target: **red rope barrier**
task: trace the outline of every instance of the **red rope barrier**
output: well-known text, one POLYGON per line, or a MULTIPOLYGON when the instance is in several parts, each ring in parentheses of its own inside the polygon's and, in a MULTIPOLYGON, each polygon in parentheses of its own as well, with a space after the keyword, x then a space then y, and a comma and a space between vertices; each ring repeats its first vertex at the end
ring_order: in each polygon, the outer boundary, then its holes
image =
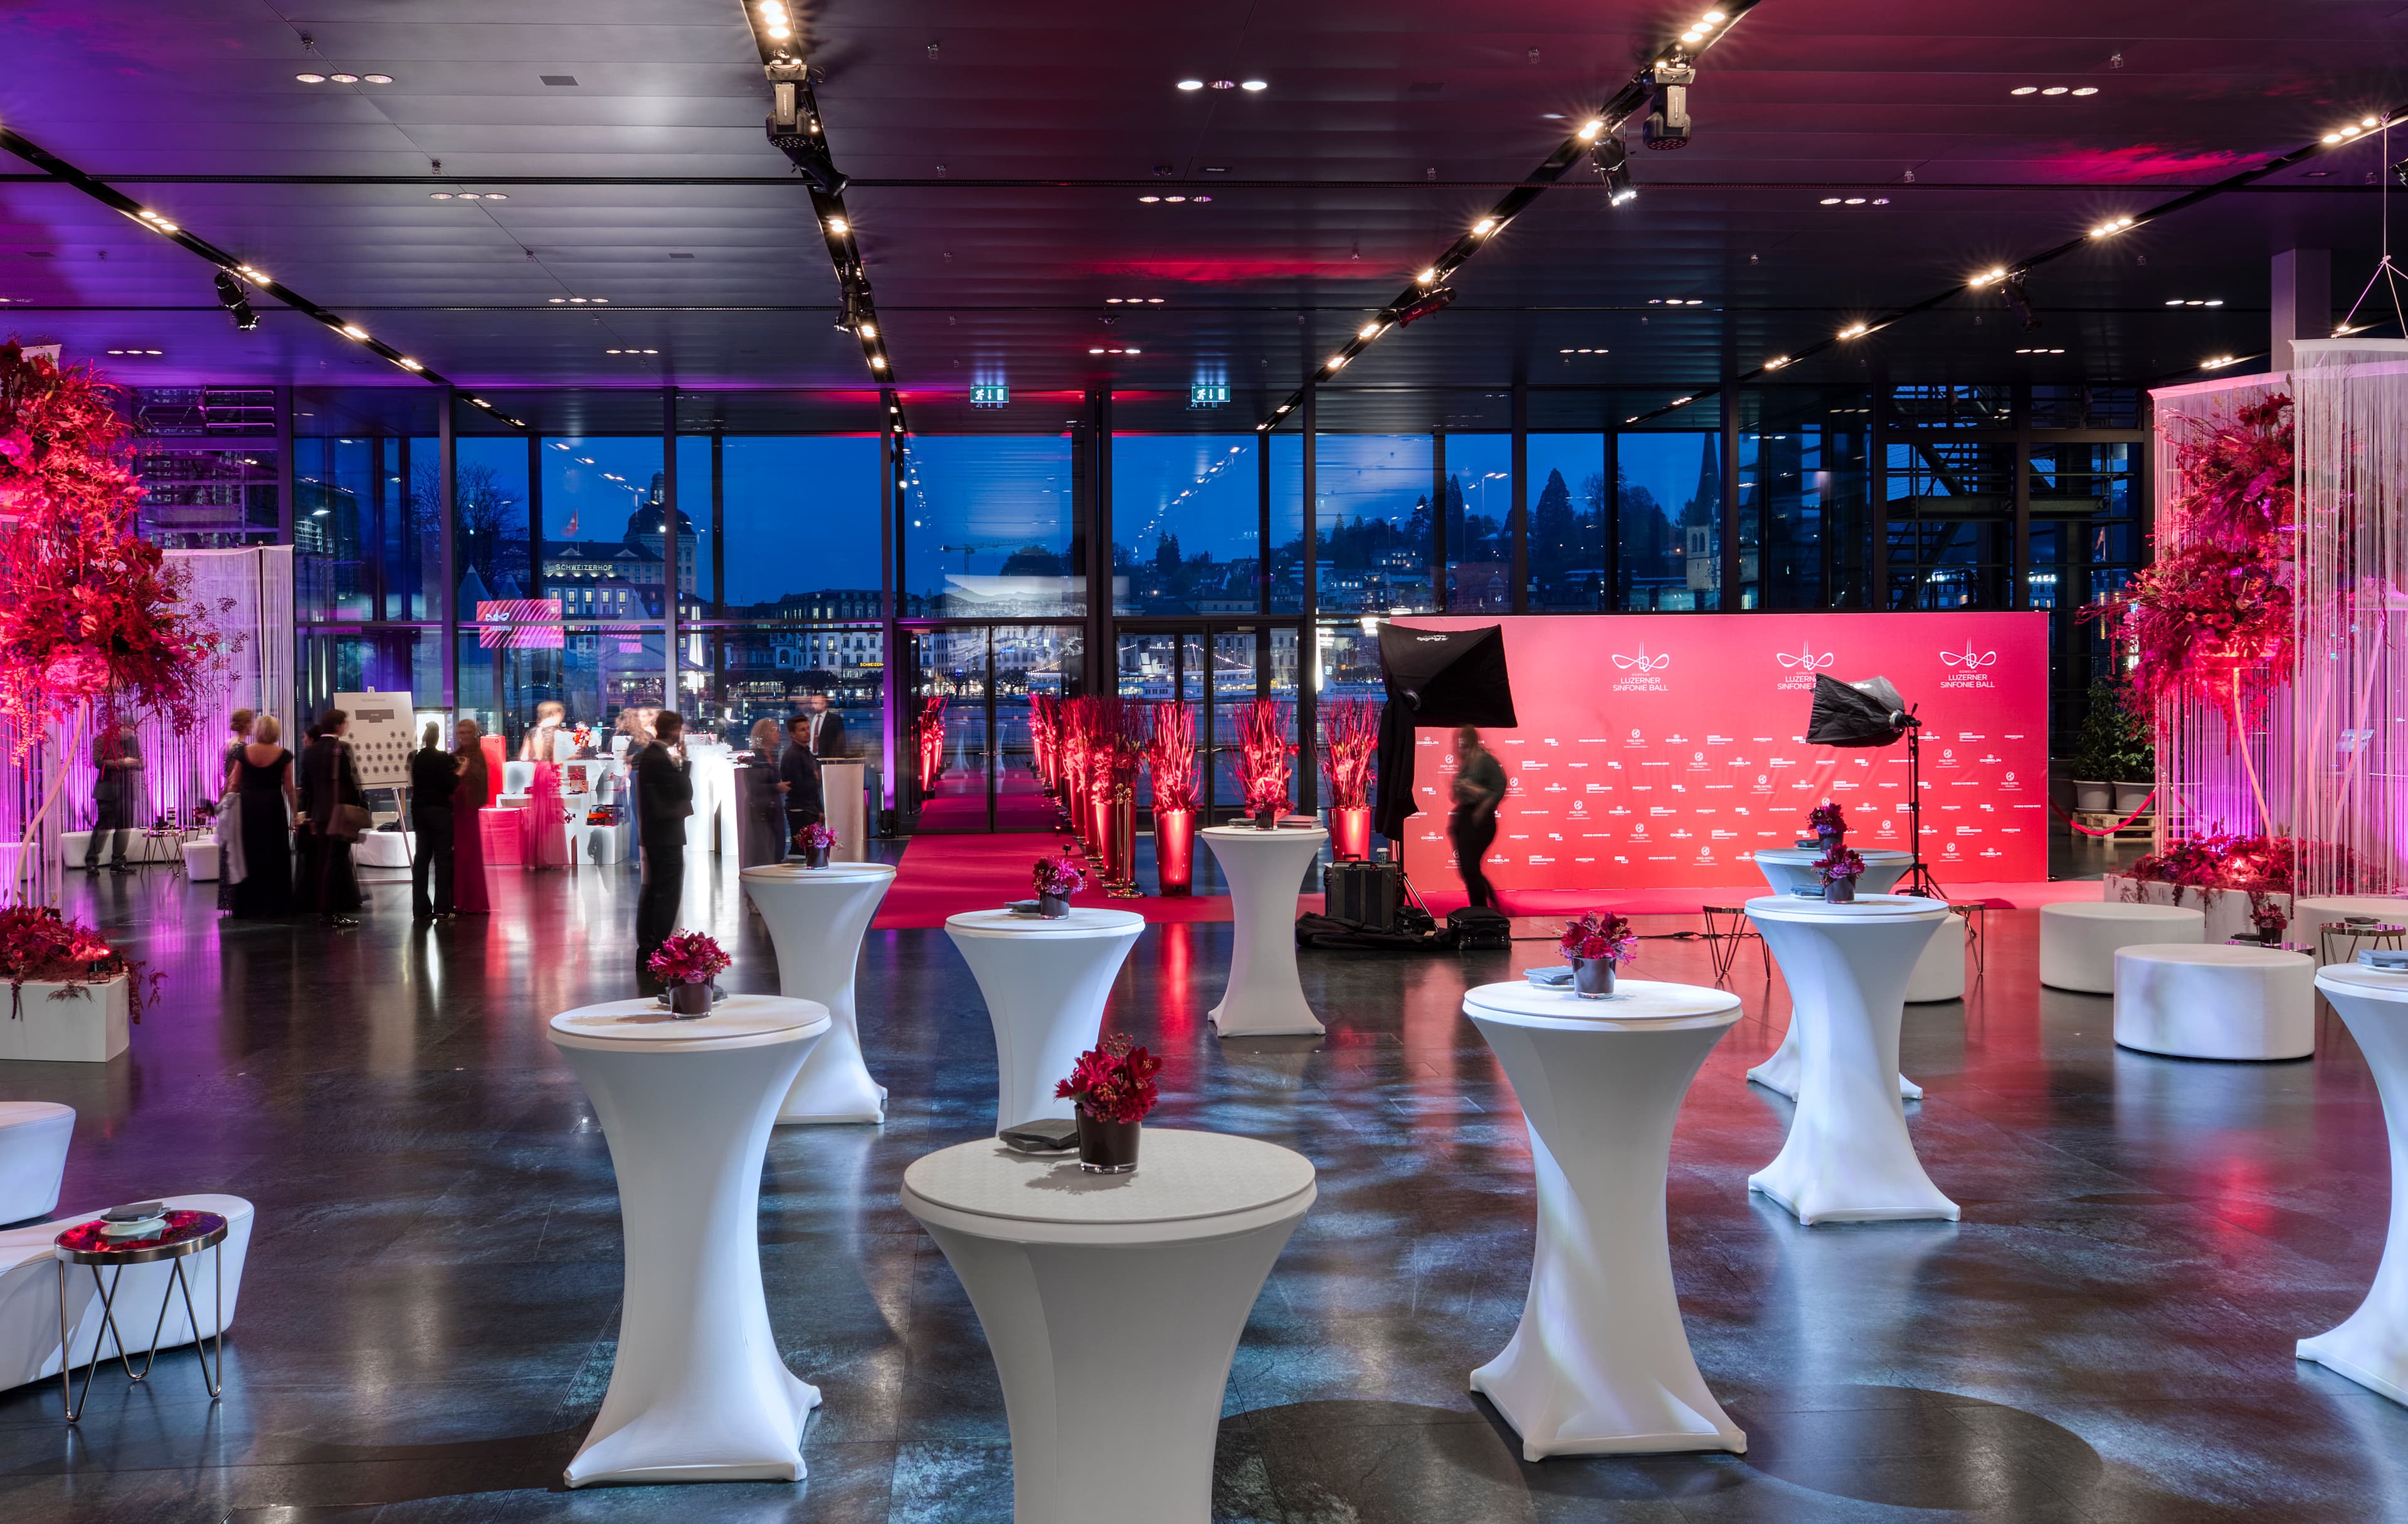
POLYGON ((2072 831, 2094 836, 2111 836, 2129 826, 2142 816, 2149 812, 2155 798, 2154 789, 2137 809, 2115 825, 2102 830, 2090 828, 2082 825, 2051 801, 2049 806, 2072 831))

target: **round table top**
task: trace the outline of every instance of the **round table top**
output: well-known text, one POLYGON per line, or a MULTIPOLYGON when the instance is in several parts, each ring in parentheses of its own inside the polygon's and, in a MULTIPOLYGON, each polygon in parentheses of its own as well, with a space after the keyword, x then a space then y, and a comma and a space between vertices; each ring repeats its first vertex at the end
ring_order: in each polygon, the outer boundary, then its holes
POLYGON ((797 1040, 825 1032, 831 1023, 829 1009, 820 1002, 760 994, 731 994, 715 1005, 708 1016, 686 1019, 676 1018, 652 998, 638 998, 581 1007, 554 1016, 549 1024, 554 1042, 568 1038, 580 1047, 667 1048, 670 1044, 689 1048, 717 1043, 749 1046, 755 1042, 797 1040))
POLYGON ((194 1254, 221 1243, 228 1233, 228 1219, 218 1214, 193 1210, 173 1210, 164 1213, 164 1227, 148 1235, 113 1238, 105 1236, 103 1220, 94 1219, 75 1225, 57 1234, 53 1241, 59 1257, 77 1263, 125 1265, 151 1262, 194 1254))
MULTIPOLYGON (((1758 848, 1752 854, 1756 861, 1793 866, 1812 865, 1823 856, 1822 847, 1793 847, 1758 848)), ((1884 848, 1856 848, 1860 857, 1869 864, 1910 863, 1913 855, 1906 850, 1884 848)))
POLYGON ((2408 1003, 2408 973, 2395 973, 2354 963, 2327 965, 2317 973, 2315 984, 2328 991, 2404 1003, 2408 1003))
POLYGON ((1468 1015, 1512 1020, 1529 1018, 1583 1023, 1608 1031, 1615 1023, 1661 1021, 1710 1017, 1736 1019, 1741 1010, 1741 998, 1729 991, 1708 987, 1617 977, 1615 994, 1604 999, 1583 999, 1570 989, 1541 989, 1522 980, 1482 985, 1466 992, 1463 1007, 1468 1015))
POLYGON ((1272 831, 1267 832, 1250 824, 1226 824, 1205 828, 1197 834, 1219 841, 1311 841, 1317 844, 1326 840, 1329 833, 1318 824, 1294 825, 1282 824, 1272 831))
POLYGON ((2408 919, 2408 897, 2358 895, 2299 896, 2294 903, 2294 916, 2301 919, 2329 915, 2338 919, 2351 916, 2371 917, 2390 922, 2408 919))
POLYGON ((60 1118, 72 1118, 76 1114, 74 1107, 62 1104, 35 1101, 0 1101, 0 1129, 31 1124, 60 1118))
POLYGON ((2046 904, 2040 907, 2042 917, 2061 916, 2081 919, 2140 920, 2152 919, 2169 922, 2204 922, 2204 912, 2195 908, 2150 903, 2118 901, 2071 901, 2046 904))
POLYGON ((2137 944, 2115 948, 2114 957, 2119 961, 2128 957, 2146 961, 2236 967, 2285 967, 2313 962, 2306 954, 2270 947, 2225 944, 2137 944))
POLYGON ((1045 1155, 1021 1154, 990 1138, 966 1143, 923 1157, 906 1168, 905 1191, 930 1204, 996 1221, 1109 1228, 1224 1218, 1274 1207, 1314 1189, 1315 1168, 1303 1155, 1264 1141, 1223 1133, 1147 1127, 1142 1130, 1137 1170, 1118 1176, 1082 1172, 1074 1152, 1045 1155))
POLYGON ((895 878, 897 871, 893 864, 871 862, 832 862, 824 868, 810 868, 796 864, 768 864, 740 869, 739 879, 800 884, 882 880, 895 878))
POLYGON ((1115 935, 1142 929, 1144 918, 1135 912, 1073 905, 1067 916, 1057 919, 1018 915, 1003 909, 963 912, 947 917, 947 932, 956 935, 989 936, 1084 936, 1115 935))
POLYGON ((1744 910, 1751 919, 1781 919, 1824 924, 1841 924, 1944 918, 1949 912, 1945 902, 1908 894, 1858 894, 1851 903, 1835 904, 1815 897, 1771 895, 1746 900, 1744 910))

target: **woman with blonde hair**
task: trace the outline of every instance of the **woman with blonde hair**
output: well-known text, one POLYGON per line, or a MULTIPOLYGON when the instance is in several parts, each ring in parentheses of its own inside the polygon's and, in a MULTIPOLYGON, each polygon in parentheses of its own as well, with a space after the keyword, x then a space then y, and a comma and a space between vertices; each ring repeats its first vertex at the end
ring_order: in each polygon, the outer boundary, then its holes
POLYGON ((249 743, 235 749, 223 790, 236 798, 240 877, 230 882, 222 862, 221 883, 228 883, 227 910, 240 919, 288 916, 294 911, 293 819, 296 804, 292 754, 280 745, 280 726, 272 715, 259 715, 253 723, 249 743))
POLYGON ((458 914, 487 914, 491 909, 482 854, 480 812, 488 796, 488 775, 480 727, 472 719, 462 719, 456 726, 453 756, 460 782, 454 795, 453 910, 458 914))
MULTIPOLYGON (((247 707, 235 710, 228 719, 229 738, 223 751, 221 767, 229 780, 236 779, 242 752, 249 743, 255 716, 254 711, 247 707)), ((234 910, 234 881, 228 875, 222 861, 217 884, 217 907, 222 913, 234 910)), ((227 790, 221 790, 221 805, 232 789, 231 781, 227 790)))
POLYGON ((523 824, 523 862, 528 870, 563 867, 568 862, 561 770, 556 760, 556 742, 565 719, 565 706, 559 701, 546 700, 537 705, 537 722, 523 738, 521 761, 532 762, 534 771, 523 824))

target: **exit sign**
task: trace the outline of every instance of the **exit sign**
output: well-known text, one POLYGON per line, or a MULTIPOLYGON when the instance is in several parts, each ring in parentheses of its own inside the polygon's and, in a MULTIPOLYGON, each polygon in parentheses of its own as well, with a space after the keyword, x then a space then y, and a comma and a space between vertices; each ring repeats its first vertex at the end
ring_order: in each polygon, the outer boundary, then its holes
POLYGON ((1190 408, 1211 408, 1227 405, 1231 399, 1230 387, 1225 382, 1211 383, 1197 383, 1191 386, 1190 408))
POLYGON ((982 383, 973 385, 970 391, 971 406, 982 408, 1001 408, 1009 404, 1009 386, 1001 383, 982 383))

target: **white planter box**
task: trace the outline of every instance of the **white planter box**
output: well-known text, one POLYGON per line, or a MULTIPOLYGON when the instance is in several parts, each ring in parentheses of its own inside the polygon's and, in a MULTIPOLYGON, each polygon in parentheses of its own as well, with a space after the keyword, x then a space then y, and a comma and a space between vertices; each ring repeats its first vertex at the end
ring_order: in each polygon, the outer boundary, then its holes
MULTIPOLYGON (((2218 945, 2235 935, 2252 933, 2255 929, 2250 920, 2251 898, 2245 890, 2202 890, 2155 882, 2144 883, 2114 875, 2104 879, 2103 901, 2174 905, 2201 910, 2206 919, 2202 941, 2218 945)), ((2292 915, 2291 896, 2276 893, 2267 898, 2288 918, 2292 915)), ((2286 940, 2300 941, 2286 931, 2286 940)))
POLYGON ((22 997, 14 1010, 0 1009, 0 1061, 106 1062, 125 1051, 129 1044, 129 979, 122 976, 103 984, 68 987, 75 991, 64 1000, 51 998, 63 986, 28 980, 22 988, 22 997))

